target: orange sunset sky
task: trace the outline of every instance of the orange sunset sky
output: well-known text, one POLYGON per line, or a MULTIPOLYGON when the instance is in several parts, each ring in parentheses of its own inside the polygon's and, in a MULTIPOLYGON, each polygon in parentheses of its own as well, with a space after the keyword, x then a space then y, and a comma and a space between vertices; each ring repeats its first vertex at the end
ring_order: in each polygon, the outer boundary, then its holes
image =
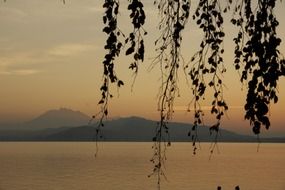
MULTIPOLYGON (((102 20, 103 10, 102 6, 103 0, 67 0, 65 5, 59 0, 50 1, 42 0, 7 0, 7 2, 0 1, 0 85, 1 89, 0 108, 0 123, 11 122, 21 122, 31 119, 48 110, 63 107, 78 110, 91 116, 98 112, 97 102, 100 98, 100 85, 102 81, 102 62, 105 52, 103 47, 106 36, 102 31, 103 24, 102 20)), ((159 114, 157 110, 157 97, 160 74, 159 67, 155 67, 152 71, 148 71, 152 59, 155 55, 154 42, 158 35, 157 25, 158 15, 152 1, 145 1, 145 9, 147 16, 145 29, 149 32, 146 38, 146 56, 145 61, 140 68, 133 91, 131 91, 132 73, 128 68, 131 59, 123 56, 117 60, 117 75, 125 82, 125 86, 117 92, 117 88, 113 89, 114 97, 110 104, 110 118, 123 117, 134 115, 152 119, 159 119, 159 114)), ((248 122, 243 119, 243 106, 246 95, 246 86, 241 85, 238 74, 233 67, 233 38, 238 31, 229 23, 232 14, 227 14, 225 26, 226 37, 224 45, 226 50, 224 55, 227 72, 224 76, 224 80, 227 87, 225 91, 225 97, 230 108, 226 117, 223 121, 222 127, 244 133, 251 134, 248 122)), ((272 127, 267 134, 276 135, 285 135, 285 79, 281 79, 279 85, 279 102, 275 105, 271 104, 270 116, 272 127)), ((192 122, 193 116, 191 112, 187 113, 186 108, 192 97, 191 92, 187 85, 184 74, 182 70, 179 81, 181 97, 175 103, 174 121, 192 122)), ((201 37, 201 33, 190 18, 187 28, 184 32, 183 53, 185 60, 189 60, 198 48, 201 37)), ((285 42, 285 2, 279 2, 276 14, 280 22, 278 34, 285 42)), ((119 25, 126 35, 130 32, 128 13, 126 6, 127 0, 122 0, 119 25)), ((211 95, 207 95, 203 105, 207 114, 211 95)), ((205 123, 211 125, 212 118, 206 114, 205 123)), ((285 43, 282 43, 280 49, 285 55, 285 43)), ((192 1, 192 11, 196 6, 196 1, 192 1)))

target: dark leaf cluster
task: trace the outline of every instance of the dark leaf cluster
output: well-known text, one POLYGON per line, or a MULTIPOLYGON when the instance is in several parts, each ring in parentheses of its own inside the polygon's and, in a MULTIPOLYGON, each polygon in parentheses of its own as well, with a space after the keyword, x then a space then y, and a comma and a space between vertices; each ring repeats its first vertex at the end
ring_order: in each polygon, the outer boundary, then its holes
MULTIPOLYGON (((209 134, 215 134, 215 141, 212 147, 211 152, 215 149, 222 117, 226 114, 228 107, 223 95, 224 87, 223 73, 226 72, 223 56, 224 52, 223 42, 225 34, 223 30, 224 14, 230 10, 234 4, 234 15, 231 21, 239 30, 237 35, 233 40, 235 44, 235 51, 234 66, 240 73, 242 83, 247 82, 248 89, 245 107, 245 119, 249 120, 255 134, 259 134, 262 126, 268 129, 270 125, 268 115, 270 101, 276 103, 278 99, 277 92, 279 76, 285 76, 285 62, 278 49, 282 40, 276 35, 276 29, 279 24, 274 13, 277 0, 258 0, 253 2, 249 0, 224 1, 218 0, 198 0, 198 6, 191 16, 203 34, 199 49, 194 55, 189 63, 185 64, 181 54, 182 34, 190 14, 190 0, 155 0, 154 5, 158 8, 160 19, 158 24, 159 36, 155 42, 157 55, 154 59, 151 69, 158 64, 161 69, 161 83, 158 96, 158 108, 160 119, 156 127, 153 139, 153 147, 154 152, 151 161, 154 167, 151 175, 156 175, 159 188, 161 176, 165 177, 164 170, 164 162, 166 158, 166 147, 170 145, 170 132, 167 124, 172 118, 174 111, 174 100, 179 97, 178 76, 178 69, 183 65, 191 80, 192 100, 189 105, 189 111, 194 109, 194 119, 193 126, 187 135, 192 139, 194 155, 197 149, 196 142, 198 142, 198 129, 203 123, 203 107, 200 103, 205 99, 205 95, 209 90, 213 92, 210 112, 214 115, 216 121, 210 128, 209 134)), ((134 60, 128 67, 137 74, 139 63, 144 61, 145 48, 144 39, 146 32, 143 27, 146 20, 143 2, 139 0, 129 0, 128 8, 133 30, 126 38, 117 25, 117 16, 119 12, 119 0, 104 0, 105 13, 103 19, 105 26, 103 30, 108 36, 105 47, 107 52, 103 62, 104 69, 103 78, 103 84, 100 89, 103 96, 98 104, 102 104, 100 126, 104 126, 102 121, 108 114, 108 98, 112 97, 110 90, 110 84, 115 83, 119 88, 125 83, 118 79, 114 67, 115 58, 119 56, 123 46, 126 47, 125 55, 132 55, 134 60), (121 42, 122 37, 124 38, 124 46, 121 42)))
MULTIPOLYGON (((222 55, 224 53, 223 44, 223 39, 225 35, 223 31, 223 24, 224 22, 222 14, 224 12, 228 9, 223 10, 222 12, 220 2, 217 0, 212 1, 206 0, 200 0, 197 8, 193 17, 193 18, 198 26, 204 33, 203 38, 200 44, 200 50, 192 56, 191 62, 184 68, 186 69, 190 67, 189 75, 192 82, 192 93, 194 97, 189 106, 193 105, 194 109, 194 126, 191 131, 197 131, 199 125, 203 124, 202 123, 203 112, 200 103, 204 98, 207 87, 209 87, 214 91, 212 104, 211 113, 214 114, 217 120, 216 124, 209 129, 212 134, 212 131, 218 132, 221 119, 228 107, 223 97, 223 86, 222 75, 226 70, 224 66, 224 61, 222 55), (206 76, 211 76, 209 81, 206 81, 206 76)), ((197 135, 197 132, 192 132, 192 134, 197 135)), ((194 135, 192 139, 197 140, 194 135)))
MULTIPOLYGON (((159 0, 161 1, 154 1, 158 8, 160 16, 159 28, 160 34, 159 38, 154 42, 157 47, 156 50, 158 54, 154 60, 153 65, 159 64, 161 69, 161 80, 162 84, 159 91, 158 108, 160 115, 160 120, 156 128, 155 133, 153 151, 154 149, 154 156, 152 160, 155 166, 160 165, 164 166, 165 153, 166 147, 170 145, 169 134, 169 130, 167 125, 169 120, 171 120, 174 111, 173 107, 176 96, 179 96, 179 91, 177 83, 178 81, 178 69, 181 62, 181 51, 182 33, 188 20, 190 8, 190 2, 187 0, 173 0, 175 1, 159 0)), ((156 167, 152 174, 157 174, 158 178, 158 183, 160 183, 160 177, 164 175, 163 171, 164 167, 156 167)))
POLYGON ((238 16, 230 21, 235 25, 241 29, 234 41, 236 45, 235 52, 235 59, 234 64, 236 69, 241 71, 241 82, 248 81, 248 89, 246 101, 244 108, 246 112, 245 115, 245 119, 249 120, 255 135, 260 133, 261 126, 264 126, 267 130, 270 126, 270 122, 268 117, 269 105, 272 100, 276 104, 278 100, 277 91, 277 83, 280 76, 284 75, 285 60, 281 57, 278 48, 282 40, 276 35, 276 29, 279 24, 274 14, 274 11, 276 0, 258 0, 258 4, 256 8, 253 8, 250 0, 239 3, 235 10, 238 16))
POLYGON ((147 34, 148 33, 144 30, 143 26, 145 23, 146 16, 143 7, 144 7, 141 1, 139 0, 131 0, 128 6, 128 10, 132 11, 131 12, 130 15, 129 15, 132 21, 133 29, 133 31, 128 35, 130 36, 126 38, 125 43, 130 45, 126 51, 126 55, 130 55, 133 54, 134 61, 130 64, 129 68, 134 71, 136 75, 138 71, 138 66, 140 61, 143 62, 144 60, 145 49, 143 36, 147 34))
POLYGON ((103 8, 105 8, 105 12, 103 16, 103 22, 105 26, 102 31, 107 34, 107 38, 106 43, 104 47, 107 52, 106 52, 103 63, 103 83, 100 89, 102 95, 100 101, 97 103, 101 105, 101 116, 97 130, 96 136, 96 140, 99 132, 100 132, 100 128, 104 126, 103 121, 108 115, 108 100, 113 97, 110 91, 110 84, 116 83, 118 87, 124 85, 123 81, 119 80, 116 74, 115 69, 115 58, 118 57, 122 48, 122 44, 119 39, 120 36, 123 35, 117 25, 117 16, 119 13, 119 1, 115 0, 105 0, 104 5, 103 3, 103 8))

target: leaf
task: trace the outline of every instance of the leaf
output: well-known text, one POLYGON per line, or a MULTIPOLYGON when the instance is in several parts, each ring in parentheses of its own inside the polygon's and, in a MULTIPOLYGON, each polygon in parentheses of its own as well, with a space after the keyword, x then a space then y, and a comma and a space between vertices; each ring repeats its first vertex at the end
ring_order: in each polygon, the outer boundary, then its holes
POLYGON ((278 98, 275 94, 274 99, 274 103, 277 103, 278 102, 278 98))
POLYGON ((127 55, 129 55, 133 53, 134 52, 134 48, 132 47, 131 47, 127 49, 126 54, 127 55))
POLYGON ((260 118, 260 122, 261 121, 264 126, 265 124, 265 128, 268 129, 269 129, 270 125, 270 121, 269 121, 268 117, 264 116, 265 117, 260 118))
POLYGON ((103 16, 103 22, 105 25, 107 21, 107 17, 105 16, 103 16))
POLYGON ((103 104, 104 102, 104 100, 102 99, 97 103, 99 104, 103 104))
POLYGON ((144 42, 142 39, 140 42, 140 46, 138 50, 138 53, 140 54, 140 58, 143 62, 144 60, 144 51, 145 53, 144 46, 144 42))
POLYGON ((120 87, 124 85, 123 81, 119 80, 117 84, 118 86, 119 87, 120 87))
POLYGON ((233 19, 232 18, 231 23, 235 25, 236 23, 236 19, 233 19))
POLYGON ((111 31, 110 27, 109 26, 108 28, 107 26, 103 28, 103 32, 107 33, 108 35, 111 31))
POLYGON ((108 86, 104 85, 99 89, 102 91, 106 92, 107 91, 107 87, 108 86))
POLYGON ((119 11, 118 12, 119 6, 117 5, 114 10, 114 14, 117 15, 119 11))
POLYGON ((108 1, 107 3, 106 1, 103 5, 103 8, 107 8, 109 5, 108 1))
POLYGON ((219 130, 219 129, 218 125, 214 125, 208 129, 211 131, 209 132, 213 131, 218 132, 219 130))
POLYGON ((117 45, 117 47, 119 50, 122 46, 122 43, 120 41, 117 45))
POLYGON ((260 124, 261 126, 260 122, 256 121, 255 120, 254 125, 252 129, 254 133, 255 135, 256 133, 256 135, 260 133, 260 124))

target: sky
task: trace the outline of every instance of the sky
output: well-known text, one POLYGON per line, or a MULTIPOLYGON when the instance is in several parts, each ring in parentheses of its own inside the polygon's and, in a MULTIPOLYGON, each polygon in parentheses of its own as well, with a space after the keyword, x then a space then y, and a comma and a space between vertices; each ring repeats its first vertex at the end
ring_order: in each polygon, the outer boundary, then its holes
MULTIPOLYGON (((100 93, 99 89, 102 82, 102 62, 105 54, 104 45, 106 36, 102 31, 103 26, 102 17, 103 13, 102 0, 66 0, 66 5, 59 0, 50 1, 42 0, 6 0, 8 2, 0 1, 0 94, 0 123, 19 122, 29 120, 51 109, 66 108, 78 110, 91 116, 99 111, 97 104, 100 98, 100 93)), ((160 82, 160 75, 159 66, 148 71, 155 54, 154 42, 158 35, 157 23, 158 15, 152 1, 145 1, 145 8, 147 16, 145 29, 149 32, 145 38, 146 48, 145 62, 141 64, 133 90, 131 86, 133 80, 132 73, 128 68, 131 59, 122 55, 116 62, 117 76, 125 82, 125 86, 118 91, 113 89, 114 97, 110 103, 110 118, 125 117, 134 115, 156 120, 160 117, 157 108, 157 95, 160 82)), ((246 96, 246 87, 239 82, 239 75, 233 68, 233 38, 237 32, 228 20, 225 24, 226 37, 225 42, 225 64, 228 72, 223 76, 226 85, 225 98, 230 108, 222 123, 222 127, 247 134, 252 133, 248 122, 243 119, 244 112, 243 107, 246 96)), ((279 102, 275 105, 271 104, 270 115, 272 126, 267 134, 276 135, 285 135, 285 120, 283 119, 285 110, 285 84, 285 79, 280 79, 279 84, 279 102)), ((175 112, 173 120, 190 123, 193 121, 193 112, 186 113, 187 105, 192 99, 191 92, 187 85, 184 73, 180 71, 179 85, 181 97, 177 98, 175 105, 175 112)), ((198 46, 201 39, 201 33, 190 18, 189 23, 183 34, 183 55, 185 60, 189 60, 191 56, 198 50, 198 46)), ((121 1, 121 7, 119 25, 126 35, 131 31, 126 6, 127 1, 121 1)), ((284 41, 285 33, 285 10, 284 2, 281 2, 276 13, 280 22, 278 34, 284 41)), ((214 119, 209 115, 210 96, 207 95, 203 107, 206 113, 205 122, 210 126, 214 119)), ((285 52, 285 43, 280 46, 281 52, 285 52)), ((230 19, 232 15, 227 15, 226 20, 230 19)), ((191 5, 195 8, 195 0, 191 5)))

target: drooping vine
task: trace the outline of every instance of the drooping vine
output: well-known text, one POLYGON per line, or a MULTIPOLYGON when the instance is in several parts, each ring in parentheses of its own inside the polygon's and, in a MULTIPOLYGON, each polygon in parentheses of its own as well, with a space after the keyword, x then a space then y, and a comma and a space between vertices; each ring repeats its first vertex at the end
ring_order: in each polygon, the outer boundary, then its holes
POLYGON ((274 11, 276 4, 276 0, 258 0, 257 2, 253 2, 250 0, 237 1, 235 8, 235 14, 231 22, 239 28, 238 36, 234 40, 236 45, 235 50, 235 59, 234 63, 236 70, 241 70, 241 82, 248 82, 247 89, 248 87, 246 102, 244 107, 245 111, 245 119, 249 120, 252 127, 253 132, 258 135, 263 125, 268 130, 270 126, 270 121, 268 117, 269 106, 270 102, 278 103, 278 98, 277 94, 278 90, 278 80, 280 76, 285 75, 285 61, 278 50, 281 40, 276 33, 276 29, 279 24, 275 15, 274 11))
POLYGON ((153 139, 154 143, 153 147, 154 153, 151 161, 154 165, 154 167, 152 175, 157 175, 158 188, 160 188, 160 182, 161 176, 165 176, 164 171, 164 162, 166 158, 166 146, 170 146, 169 129, 167 125, 170 120, 172 119, 174 102, 179 93, 178 84, 178 72, 181 60, 181 52, 182 32, 188 19, 190 10, 190 2, 187 0, 161 0, 153 2, 158 6, 160 18, 159 26, 160 34, 159 38, 155 41, 157 56, 153 62, 153 66, 158 64, 161 69, 161 84, 158 99, 158 108, 160 115, 160 119, 157 125, 155 135, 153 139))
MULTIPOLYGON (((277 48, 281 41, 276 35, 276 28, 278 24, 274 14, 275 0, 259 0, 253 12, 250 0, 240 0, 236 2, 234 11, 238 18, 233 18, 232 23, 239 27, 238 37, 234 39, 236 45, 235 54, 235 66, 237 70, 244 66, 241 77, 242 82, 246 81, 251 78, 248 83, 248 89, 247 102, 245 106, 246 113, 245 118, 250 120, 254 133, 259 134, 261 124, 268 128, 270 124, 267 114, 270 100, 277 102, 277 79, 285 73, 284 60, 280 58, 280 54, 277 48)), ((201 104, 205 97, 206 91, 213 90, 213 99, 211 105, 211 113, 216 117, 216 122, 210 128, 210 133, 214 132, 216 144, 222 117, 228 109, 223 93, 224 89, 223 74, 226 70, 222 56, 224 52, 223 41, 225 34, 223 28, 224 18, 222 14, 229 10, 232 0, 226 1, 226 8, 223 9, 219 0, 199 0, 198 7, 194 13, 193 18, 198 26, 203 32, 203 36, 199 49, 184 69, 188 71, 192 84, 193 99, 190 104, 194 109, 194 124, 188 135, 192 137, 195 154, 197 147, 198 135, 197 130, 203 123, 203 110, 201 104)), ((157 175, 158 190, 160 187, 161 177, 165 176, 164 168, 166 157, 166 147, 170 145, 170 139, 168 123, 173 117, 175 97, 179 96, 178 77, 178 70, 181 66, 182 58, 181 54, 182 32, 190 14, 190 0, 156 0, 154 3, 159 10, 160 20, 158 26, 160 34, 155 42, 157 55, 153 62, 152 67, 159 64, 161 71, 161 84, 158 97, 159 123, 158 121, 153 139, 153 156, 151 160, 154 166, 153 171, 150 176, 157 175)), ((105 12, 103 19, 105 26, 103 30, 108 36, 105 47, 107 53, 103 62, 104 69, 103 82, 101 89, 102 97, 100 101, 102 115, 99 127, 103 126, 103 120, 108 116, 108 99, 112 97, 109 86, 114 82, 119 87, 123 85, 123 81, 119 80, 114 70, 114 61, 119 55, 123 46, 127 46, 126 55, 132 55, 134 60, 129 67, 137 75, 139 63, 144 61, 144 55, 145 49, 143 37, 146 33, 143 27, 146 17, 141 0, 129 0, 128 10, 132 11, 130 15, 133 29, 126 38, 117 26, 117 19, 119 4, 119 0, 105 0, 104 6, 105 12), (125 45, 121 43, 123 37, 125 45)))
POLYGON ((103 83, 100 89, 102 97, 98 103, 101 107, 100 112, 95 116, 99 115, 100 117, 96 131, 96 143, 101 134, 101 129, 104 125, 104 121, 108 115, 108 108, 109 98, 113 97, 110 90, 112 84, 116 84, 119 89, 125 83, 117 77, 115 70, 115 59, 119 56, 121 51, 124 46, 130 43, 130 47, 126 51, 126 55, 130 55, 133 54, 134 62, 130 64, 130 69, 135 70, 135 75, 138 70, 138 66, 139 62, 144 60, 144 52, 145 52, 143 36, 148 33, 142 28, 145 23, 145 14, 143 9, 143 5, 140 0, 130 0, 129 3, 128 8, 131 12, 130 17, 132 21, 133 26, 133 30, 126 39, 125 35, 118 26, 119 0, 105 0, 103 7, 105 9, 105 13, 103 17, 103 22, 105 25, 102 31, 108 35, 106 42, 105 48, 107 52, 104 58, 103 65, 104 70, 103 75, 103 83))
MULTIPOLYGON (((234 17, 231 22, 239 28, 238 36, 234 38, 235 48, 234 67, 240 72, 242 84, 247 82, 247 95, 245 108, 245 119, 249 120, 254 133, 258 135, 262 126, 269 130, 270 122, 268 115, 270 102, 278 103, 278 81, 280 76, 285 76, 285 60, 279 51, 281 40, 277 35, 276 30, 279 24, 274 12, 277 0, 235 0, 234 17)), ((205 98, 205 91, 212 88, 213 94, 211 113, 215 115, 216 123, 210 127, 210 132, 216 132, 216 141, 222 117, 228 108, 223 95, 224 84, 222 74, 226 71, 222 54, 224 53, 223 42, 225 34, 223 30, 223 19, 222 12, 227 12, 232 0, 226 1, 226 9, 221 9, 221 0, 200 0, 193 17, 199 27, 203 32, 203 38, 200 44, 200 48, 185 69, 191 68, 188 72, 192 82, 192 89, 193 99, 190 104, 194 106, 194 125, 188 136, 192 136, 195 154, 198 128, 203 122, 203 110, 200 102, 205 98)), ((161 83, 158 100, 158 108, 160 115, 160 119, 157 125, 153 139, 154 143, 153 147, 154 153, 151 160, 154 164, 153 175, 157 175, 159 189, 161 176, 165 176, 164 169, 164 162, 166 158, 166 146, 170 145, 168 122, 173 118, 175 97, 179 96, 178 79, 178 71, 182 60, 181 53, 182 33, 190 13, 190 0, 155 0, 161 19, 159 23, 160 36, 155 43, 157 47, 156 51, 158 55, 152 63, 160 65, 161 71, 161 83)), ((141 0, 129 0, 128 10, 131 10, 130 16, 133 29, 126 38, 118 26, 119 0, 104 0, 103 7, 105 11, 103 17, 104 27, 102 31, 108 35, 105 46, 106 54, 103 62, 103 83, 100 88, 101 98, 99 102, 100 108, 98 126, 96 130, 96 142, 101 135, 101 130, 108 115, 109 99, 113 97, 110 86, 115 85, 119 88, 125 83, 117 77, 115 70, 115 60, 120 54, 123 47, 127 45, 126 55, 133 55, 134 60, 129 67, 137 75, 139 63, 144 61, 145 46, 143 36, 147 34, 143 27, 146 17, 141 0)))
POLYGON ((226 71, 222 55, 224 53, 223 44, 223 39, 225 35, 223 28, 223 22, 222 9, 219 0, 200 0, 197 8, 193 17, 199 27, 203 32, 203 38, 200 44, 200 49, 192 58, 190 63, 186 65, 186 69, 190 68, 189 74, 192 82, 192 90, 193 98, 189 106, 189 107, 193 105, 194 115, 194 123, 192 128, 188 135, 192 138, 194 148, 193 153, 196 154, 196 143, 198 136, 197 132, 198 128, 202 123, 204 114, 201 106, 201 102, 204 98, 207 87, 212 88, 214 98, 211 105, 211 113, 215 115, 216 119, 216 123, 210 127, 210 133, 216 132, 215 142, 217 141, 217 137, 219 130, 220 122, 228 107, 224 99, 223 94, 224 85, 223 83, 222 74, 226 71))
POLYGON ((130 64, 129 69, 133 70, 134 72, 134 82, 137 75, 139 66, 139 63, 144 61, 144 58, 145 48, 143 36, 147 34, 148 33, 144 30, 143 26, 145 23, 145 17, 146 19, 145 13, 143 7, 143 3, 139 0, 129 0, 130 2, 127 9, 131 11, 130 15, 129 15, 132 21, 133 29, 133 30, 126 39, 125 42, 126 44, 130 44, 130 45, 126 51, 126 55, 133 55, 134 61, 130 64))
POLYGON ((117 17, 119 12, 119 0, 105 0, 103 7, 105 10, 103 18, 103 21, 105 25, 102 31, 108 35, 106 42, 106 44, 104 47, 107 52, 104 58, 103 65, 103 83, 100 89, 101 93, 101 98, 98 104, 102 106, 99 113, 100 117, 96 131, 96 143, 98 139, 98 136, 101 132, 101 127, 104 127, 103 121, 107 118, 108 114, 108 106, 109 98, 112 98, 113 96, 110 91, 111 84, 116 83, 118 88, 124 84, 122 80, 119 80, 115 72, 115 58, 119 56, 123 45, 119 38, 123 35, 121 31, 118 27, 118 21, 117 17))

